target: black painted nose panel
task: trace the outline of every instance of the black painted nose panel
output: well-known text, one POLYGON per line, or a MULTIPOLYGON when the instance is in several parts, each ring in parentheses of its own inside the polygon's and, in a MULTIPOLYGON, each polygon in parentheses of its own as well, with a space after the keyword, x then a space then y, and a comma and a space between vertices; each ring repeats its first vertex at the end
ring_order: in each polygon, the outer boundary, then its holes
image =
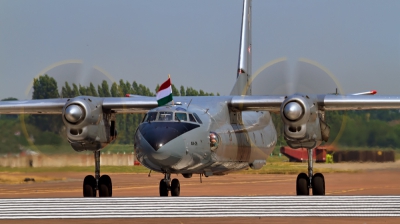
POLYGON ((190 123, 178 122, 146 122, 141 124, 140 124, 138 129, 142 135, 146 140, 156 151, 162 146, 179 136, 195 128, 199 127, 199 125, 190 123))

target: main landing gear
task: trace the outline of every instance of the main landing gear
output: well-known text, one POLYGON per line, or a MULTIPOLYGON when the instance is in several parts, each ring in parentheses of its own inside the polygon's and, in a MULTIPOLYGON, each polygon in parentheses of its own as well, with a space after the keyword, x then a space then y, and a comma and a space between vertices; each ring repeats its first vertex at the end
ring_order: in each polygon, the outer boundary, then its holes
POLYGON ((83 196, 86 197, 96 197, 97 193, 98 190, 99 194, 99 197, 111 197, 112 195, 112 183, 111 179, 108 175, 104 175, 100 176, 100 151, 96 151, 94 152, 95 164, 95 177, 92 175, 88 175, 84 178, 83 185, 83 196))
POLYGON ((160 196, 168 196, 170 190, 171 192, 171 196, 179 196, 180 194, 180 183, 178 179, 173 179, 172 182, 170 178, 171 174, 169 173, 165 173, 164 176, 164 178, 160 180, 159 190, 160 196))
POLYGON ((321 173, 317 173, 313 175, 313 149, 311 148, 312 149, 308 149, 308 175, 304 173, 300 173, 297 178, 296 183, 296 194, 299 195, 309 195, 309 190, 311 187, 312 191, 312 195, 325 195, 325 184, 324 177, 321 173))

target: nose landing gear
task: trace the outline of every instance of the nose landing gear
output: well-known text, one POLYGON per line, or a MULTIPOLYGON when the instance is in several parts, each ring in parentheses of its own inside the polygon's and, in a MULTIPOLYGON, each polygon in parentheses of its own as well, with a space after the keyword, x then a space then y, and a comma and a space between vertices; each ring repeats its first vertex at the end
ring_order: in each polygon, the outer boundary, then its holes
POLYGON ((164 179, 161 179, 160 181, 159 190, 160 196, 168 196, 169 192, 170 190, 171 192, 171 196, 179 196, 180 194, 180 183, 178 179, 173 179, 171 182, 170 175, 172 174, 168 173, 165 173, 164 175, 164 179))

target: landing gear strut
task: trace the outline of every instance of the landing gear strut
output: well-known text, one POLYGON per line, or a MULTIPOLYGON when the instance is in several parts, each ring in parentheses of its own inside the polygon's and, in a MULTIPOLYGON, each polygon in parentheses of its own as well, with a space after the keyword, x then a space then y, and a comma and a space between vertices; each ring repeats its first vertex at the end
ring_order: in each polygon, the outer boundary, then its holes
POLYGON ((96 150, 98 151, 94 151, 95 165, 95 176, 91 175, 87 175, 84 179, 83 184, 83 196, 86 197, 96 197, 97 193, 98 190, 99 192, 99 197, 111 197, 112 195, 112 183, 111 179, 108 175, 104 175, 100 176, 100 151, 96 150))
POLYGON ((168 196, 169 192, 170 190, 171 192, 171 196, 179 196, 180 194, 180 183, 178 179, 173 179, 172 182, 170 178, 171 174, 169 173, 165 173, 164 175, 164 179, 161 179, 160 181, 159 190, 160 196, 168 196))
POLYGON ((296 183, 296 194, 299 195, 309 195, 309 190, 311 187, 312 191, 312 195, 325 195, 325 184, 324 177, 321 173, 317 173, 313 175, 313 148, 309 149, 308 150, 308 175, 304 173, 300 173, 297 178, 296 183))

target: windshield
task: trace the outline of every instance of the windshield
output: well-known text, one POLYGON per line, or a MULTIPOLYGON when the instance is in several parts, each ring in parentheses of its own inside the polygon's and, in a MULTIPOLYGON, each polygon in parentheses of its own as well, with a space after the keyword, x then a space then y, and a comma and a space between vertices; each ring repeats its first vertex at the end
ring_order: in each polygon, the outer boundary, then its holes
POLYGON ((158 120, 161 121, 171 121, 173 117, 172 116, 173 113, 171 112, 161 112, 160 111, 158 120))
POLYGON ((196 113, 193 113, 193 114, 195 117, 198 123, 202 124, 202 122, 199 117, 196 113))
POLYGON ((196 121, 192 114, 189 114, 189 120, 192 122, 196 122, 196 121))
POLYGON ((151 112, 147 113, 143 121, 144 122, 150 122, 155 120, 157 116, 157 112, 151 112))
POLYGON ((175 114, 175 120, 182 121, 187 121, 187 115, 186 113, 178 112, 176 113, 175 114))
POLYGON ((148 112, 144 117, 142 121, 142 122, 165 121, 187 122, 189 121, 191 122, 202 123, 200 119, 197 115, 198 114, 194 114, 183 112, 172 112, 163 111, 159 112, 148 112))

